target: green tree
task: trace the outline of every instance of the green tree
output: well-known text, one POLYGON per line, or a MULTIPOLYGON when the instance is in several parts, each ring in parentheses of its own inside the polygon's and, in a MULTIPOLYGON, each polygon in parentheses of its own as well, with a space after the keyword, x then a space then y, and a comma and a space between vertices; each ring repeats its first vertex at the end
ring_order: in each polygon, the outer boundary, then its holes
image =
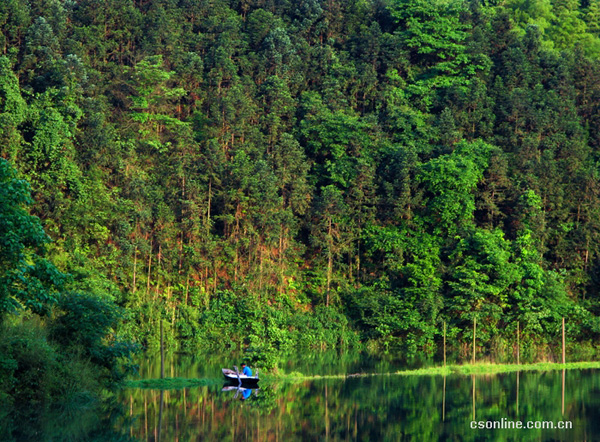
POLYGON ((577 0, 556 0, 552 3, 555 16, 555 21, 552 26, 548 30, 549 37, 554 43, 557 48, 562 49, 573 47, 575 42, 583 40, 586 30, 586 22, 581 18, 582 14, 580 10, 580 2, 577 0))
POLYGON ((24 180, 18 179, 15 169, 4 159, 0 159, 0 241, 1 245, 0 250, 0 320, 5 318, 7 313, 16 313, 24 309, 40 314, 47 314, 58 297, 60 287, 65 283, 65 276, 43 257, 44 247, 50 240, 44 232, 39 219, 29 214, 26 209, 32 202, 29 186, 24 180))
POLYGON ((532 25, 539 27, 542 33, 551 26, 556 18, 553 10, 553 6, 551 0, 511 0, 507 3, 507 7, 512 10, 511 16, 521 33, 524 33, 527 26, 532 25))
POLYGON ((17 78, 12 70, 8 58, 4 57, 0 57, 0 140, 2 140, 1 154, 14 162, 19 158, 20 150, 22 139, 19 127, 26 119, 26 115, 27 105, 21 94, 17 78))
POLYGON ((484 171, 488 164, 491 146, 479 141, 472 143, 461 143, 453 153, 440 156, 422 165, 421 171, 417 178, 424 186, 429 195, 427 207, 429 219, 434 232, 443 236, 452 238, 454 234, 473 225, 475 207, 475 188, 482 178, 484 171))
POLYGON ((175 73, 164 69, 162 55, 150 57, 138 63, 132 73, 132 84, 136 93, 131 97, 131 108, 136 110, 132 113, 132 119, 140 124, 139 134, 146 144, 160 152, 165 152, 173 144, 168 135, 174 134, 174 139, 180 139, 178 132, 187 132, 184 136, 189 134, 189 125, 172 116, 170 110, 176 101, 186 94, 183 89, 178 87, 171 87, 169 81, 175 73))
POLYGON ((0 34, 0 44, 2 55, 10 58, 12 62, 16 61, 17 55, 27 27, 31 19, 27 6, 18 0, 7 0, 0 5, 0 27, 2 31, 0 34))
POLYGON ((58 71, 58 62, 61 58, 60 43, 54 31, 48 22, 44 17, 38 17, 28 30, 26 38, 25 53, 21 70, 27 73, 28 82, 36 92, 42 92, 50 87, 54 87, 60 84, 60 75, 58 71))
POLYGON ((334 269, 334 263, 347 249, 349 245, 345 233, 350 227, 347 213, 348 209, 346 204, 343 199, 342 194, 335 186, 331 185, 322 188, 319 197, 315 200, 313 216, 315 220, 312 224, 311 244, 315 247, 319 249, 326 263, 326 273, 323 290, 325 293, 325 305, 329 306, 331 299, 331 287, 334 269))
POLYGON ((473 319, 477 319, 484 341, 489 341, 498 335, 505 320, 504 315, 509 306, 510 295, 514 291, 520 275, 518 267, 513 261, 511 243, 505 239, 501 230, 490 231, 482 229, 476 229, 459 241, 450 256, 451 268, 449 269, 447 310, 448 318, 459 323, 462 329, 468 329, 472 323, 473 319))
POLYGON ((277 264, 280 268, 280 280, 282 280, 285 266, 290 259, 289 254, 296 250, 298 245, 294 239, 300 227, 300 221, 299 217, 304 215, 308 209, 312 196, 312 189, 307 180, 310 167, 307 161, 304 151, 297 141, 289 133, 284 133, 279 141, 274 147, 269 158, 276 180, 281 206, 278 216, 280 224, 279 230, 280 234, 278 250, 279 259, 277 264))
POLYGON ((483 67, 467 56, 465 41, 471 26, 461 21, 460 15, 465 9, 464 2, 449 2, 426 0, 399 0, 390 5, 391 14, 397 21, 399 25, 398 33, 403 44, 410 53, 415 69, 411 74, 411 81, 407 89, 412 95, 421 98, 423 110, 428 109, 433 102, 433 97, 436 89, 456 85, 467 85, 472 74, 483 67))
POLYGON ((524 332, 534 339, 543 341, 552 334, 558 332, 560 319, 572 310, 573 305, 567 294, 561 276, 555 272, 545 270, 542 265, 541 255, 529 230, 525 229, 514 243, 515 261, 519 269, 519 278, 517 287, 511 293, 510 303, 513 310, 513 317, 522 323, 524 332))

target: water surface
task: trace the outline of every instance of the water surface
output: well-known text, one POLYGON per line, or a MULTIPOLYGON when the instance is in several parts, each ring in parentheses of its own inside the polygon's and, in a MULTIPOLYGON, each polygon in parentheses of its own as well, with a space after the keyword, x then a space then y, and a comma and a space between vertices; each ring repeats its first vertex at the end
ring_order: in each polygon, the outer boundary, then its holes
MULTIPOLYGON (((207 355, 202 357, 186 357, 170 360, 166 366, 166 376, 192 378, 202 377, 212 379, 207 386, 167 391, 135 389, 123 390, 119 396, 126 409, 126 417, 118 424, 124 435, 136 440, 223 440, 235 441, 258 440, 286 441, 295 440, 348 440, 371 441, 422 440, 593 440, 600 436, 600 373, 596 370, 575 370, 563 371, 533 372, 472 376, 414 376, 380 375, 343 378, 261 382, 258 390, 247 391, 232 389, 223 392, 224 383, 220 377, 220 367, 232 366, 232 356, 207 355), (556 429, 488 430, 471 428, 471 422, 499 421, 509 426, 508 421, 546 421, 558 426, 560 422, 569 421, 573 428, 566 430, 556 429)), ((402 368, 358 354, 315 353, 287 359, 283 365, 285 371, 312 375, 370 373, 388 373, 402 368)), ((140 369, 141 378, 157 378, 160 374, 160 365, 155 357, 142 362, 140 369)))

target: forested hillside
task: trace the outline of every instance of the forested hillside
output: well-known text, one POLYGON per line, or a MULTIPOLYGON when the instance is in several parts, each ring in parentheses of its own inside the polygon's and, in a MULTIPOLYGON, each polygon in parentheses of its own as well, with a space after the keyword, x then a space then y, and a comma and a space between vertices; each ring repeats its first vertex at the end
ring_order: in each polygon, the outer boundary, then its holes
POLYGON ((0 154, 30 183, 35 203, 32 210, 52 240, 48 255, 59 269, 73 276, 69 287, 115 301, 130 312, 122 332, 142 345, 156 345, 159 320, 163 319, 171 344, 184 348, 227 343, 272 349, 303 345, 337 347, 366 342, 405 354, 437 351, 444 321, 455 350, 472 338, 472 319, 477 318, 481 353, 508 352, 519 322, 526 353, 542 355, 559 334, 561 317, 567 317, 568 339, 586 350, 600 337, 599 253, 600 249, 600 0, 468 1, 416 0, 6 0, 0 2, 0 154))

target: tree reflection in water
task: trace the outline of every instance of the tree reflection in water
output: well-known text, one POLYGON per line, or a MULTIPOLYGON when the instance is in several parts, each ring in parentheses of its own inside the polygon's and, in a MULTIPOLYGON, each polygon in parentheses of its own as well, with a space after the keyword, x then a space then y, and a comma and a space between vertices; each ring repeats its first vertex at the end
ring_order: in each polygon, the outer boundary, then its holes
POLYGON ((471 376, 400 376, 392 375, 292 382, 266 382, 257 390, 233 387, 206 386, 162 392, 165 407, 160 414, 161 391, 129 390, 124 392, 123 403, 132 404, 130 424, 123 422, 122 429, 128 425, 132 436, 141 440, 153 440, 160 433, 163 440, 431 440, 459 438, 463 440, 482 439, 484 430, 471 430, 470 423, 476 410, 476 420, 511 420, 554 421, 571 420, 574 428, 568 432, 555 430, 494 430, 494 438, 526 440, 554 439, 583 440, 591 434, 600 434, 600 373, 592 370, 573 371, 565 380, 564 415, 561 404, 563 395, 562 372, 533 372, 471 376))

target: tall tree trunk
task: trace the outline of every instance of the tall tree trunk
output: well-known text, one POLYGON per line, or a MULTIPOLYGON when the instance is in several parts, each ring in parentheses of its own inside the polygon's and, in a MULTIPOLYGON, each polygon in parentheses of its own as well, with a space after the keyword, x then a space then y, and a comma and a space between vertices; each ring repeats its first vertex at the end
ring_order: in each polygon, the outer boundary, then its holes
POLYGON ((155 292, 155 298, 157 297, 160 289, 160 271, 162 252, 162 247, 163 246, 159 245, 159 249, 157 257, 158 264, 157 275, 157 284, 155 292))
POLYGON ((284 277, 283 266, 284 242, 285 227, 282 223, 280 226, 279 245, 278 269, 279 271, 279 285, 278 289, 279 293, 283 293, 283 281, 284 277))
POLYGON ((207 223, 206 225, 207 229, 208 229, 210 225, 211 209, 212 188, 212 177, 209 181, 208 199, 207 216, 207 223))
POLYGON ((185 296, 186 302, 185 300, 185 305, 187 306, 189 302, 189 270, 186 279, 185 296))
POLYGON ((332 270, 333 256, 332 250, 333 246, 332 229, 332 220, 333 219, 329 218, 328 229, 328 234, 329 238, 328 239, 329 243, 328 252, 328 261, 327 276, 326 299, 326 306, 329 306, 330 298, 330 286, 332 274, 332 270))
POLYGON ((178 270, 181 275, 183 256, 183 244, 184 240, 183 229, 180 233, 180 238, 179 257, 179 266, 178 270))
POLYGON ((148 258, 148 264, 147 283, 147 291, 146 296, 149 297, 150 287, 150 278, 151 270, 152 254, 152 250, 153 240, 151 240, 151 244, 150 251, 148 258))
POLYGON ((134 294, 135 296, 136 290, 136 276, 137 258, 137 244, 134 250, 134 260, 133 273, 132 290, 132 294, 134 294))

